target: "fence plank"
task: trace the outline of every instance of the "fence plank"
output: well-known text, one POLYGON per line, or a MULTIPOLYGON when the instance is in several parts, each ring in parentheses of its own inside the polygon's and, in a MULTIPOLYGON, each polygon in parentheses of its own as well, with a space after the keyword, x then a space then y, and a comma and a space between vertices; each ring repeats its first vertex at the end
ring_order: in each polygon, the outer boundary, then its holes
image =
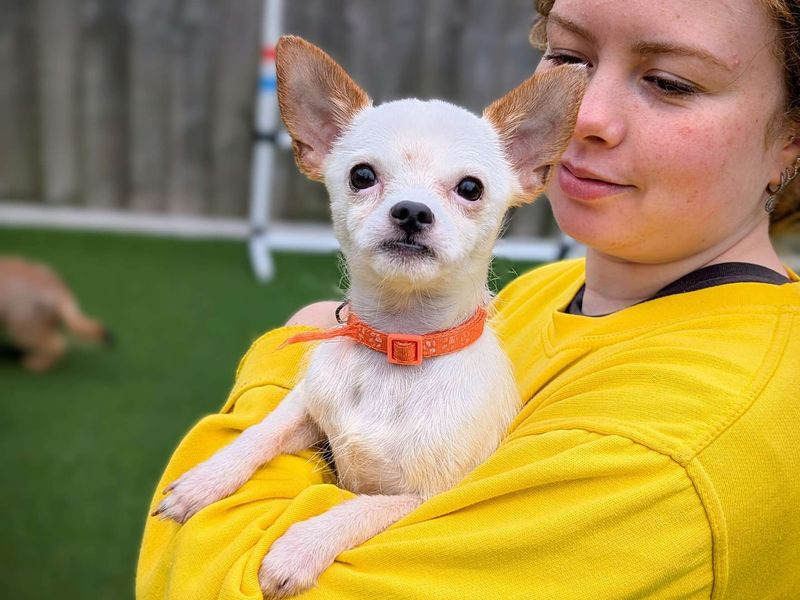
POLYGON ((209 67, 214 46, 219 3, 212 0, 186 0, 180 4, 174 31, 174 46, 171 68, 171 94, 170 154, 171 168, 168 190, 168 211, 176 213, 197 214, 207 212, 210 178, 208 172, 211 157, 210 144, 211 116, 210 106, 212 81, 209 67))
POLYGON ((78 64, 79 54, 79 5, 77 0, 63 0, 55 3, 44 0, 35 0, 36 33, 39 124, 42 173, 41 188, 42 201, 52 204, 73 204, 78 202, 80 191, 79 142, 78 64))
POLYGON ((439 0, 425 4, 425 13, 419 26, 422 31, 422 58, 419 65, 420 73, 420 87, 428 97, 442 98, 457 103, 461 101, 458 95, 458 84, 453 68, 458 62, 457 52, 461 44, 466 14, 463 10, 463 0, 439 0))
POLYGON ((127 66, 126 55, 127 43, 126 0, 81 0, 82 38, 81 76, 84 200, 87 205, 95 207, 119 207, 126 203, 128 176, 127 148, 128 134, 127 119, 127 66))
POLYGON ((240 0, 236 2, 224 3, 219 25, 219 37, 215 52, 212 127, 212 177, 210 210, 212 214, 245 216, 248 211, 250 173, 250 161, 254 112, 253 100, 255 96, 260 58, 260 46, 261 0, 240 0))
POLYGON ((17 199, 34 198, 39 194, 36 106, 36 95, 33 38, 33 5, 25 0, 0 0, 0 195, 17 199))
POLYGON ((365 0, 349 0, 345 12, 347 27, 345 66, 364 86, 372 98, 378 103, 404 96, 420 95, 420 80, 418 67, 420 55, 421 30, 416 26, 417 16, 422 13, 423 3, 418 0, 388 3, 365 0), (391 27, 380 27, 380 23, 391 23, 391 27))
POLYGON ((169 150, 169 122, 170 64, 168 59, 173 48, 172 40, 177 0, 133 0, 131 7, 131 31, 129 55, 130 67, 130 206, 136 210, 148 212, 160 212, 166 210, 166 194, 170 169, 169 150))

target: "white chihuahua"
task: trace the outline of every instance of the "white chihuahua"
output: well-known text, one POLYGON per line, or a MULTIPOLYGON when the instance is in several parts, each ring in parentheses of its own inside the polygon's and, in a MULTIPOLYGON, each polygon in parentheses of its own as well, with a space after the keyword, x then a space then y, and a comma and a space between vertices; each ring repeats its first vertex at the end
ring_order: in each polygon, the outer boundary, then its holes
POLYGON ((533 77, 488 107, 481 118, 446 102, 409 99, 373 106, 367 96, 329 56, 299 37, 285 36, 276 47, 280 107, 300 169, 311 178, 324 181, 330 194, 333 222, 350 277, 347 323, 326 333, 298 335, 293 341, 334 339, 315 348, 304 378, 262 422, 247 429, 232 443, 170 484, 168 494, 154 514, 183 523, 202 508, 235 492, 259 467, 279 454, 304 450, 327 437, 342 486, 360 495, 306 521, 294 525, 272 545, 260 568, 260 584, 267 597, 289 596, 309 588, 342 551, 361 544, 401 519, 430 497, 454 486, 497 448, 521 405, 508 360, 491 330, 483 326, 490 297, 486 282, 494 245, 508 207, 538 196, 571 137, 585 84, 585 69, 566 65, 533 77))

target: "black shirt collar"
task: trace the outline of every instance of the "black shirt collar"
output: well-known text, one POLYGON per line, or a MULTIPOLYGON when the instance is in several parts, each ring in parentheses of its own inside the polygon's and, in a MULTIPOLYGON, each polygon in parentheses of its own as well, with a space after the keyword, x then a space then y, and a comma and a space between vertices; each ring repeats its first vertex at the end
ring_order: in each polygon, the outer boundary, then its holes
MULTIPOLYGON (((789 278, 775 271, 764 266, 740 262, 729 262, 707 266, 696 270, 685 275, 664 287, 651 297, 643 302, 671 295, 699 290, 711 287, 733 283, 748 282, 763 283, 775 285, 781 285, 792 282, 789 278)), ((567 314, 583 315, 582 306, 585 287, 584 283, 565 310, 567 314)))

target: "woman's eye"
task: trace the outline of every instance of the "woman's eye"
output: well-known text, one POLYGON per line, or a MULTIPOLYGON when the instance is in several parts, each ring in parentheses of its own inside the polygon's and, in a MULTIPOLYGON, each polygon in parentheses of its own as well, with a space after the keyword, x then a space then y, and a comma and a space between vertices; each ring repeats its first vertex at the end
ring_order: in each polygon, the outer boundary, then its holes
POLYGON ((476 201, 481 198, 483 191, 483 185, 479 180, 473 177, 466 177, 458 183, 456 190, 457 194, 463 198, 470 201, 476 201))
POLYGON ((666 78, 654 76, 649 76, 644 79, 656 87, 658 92, 668 96, 688 96, 698 94, 701 90, 690 84, 666 78))
POLYGON ((578 56, 557 52, 549 52, 543 55, 543 59, 551 62, 556 65, 571 64, 583 64, 589 67, 592 67, 589 61, 578 56))
POLYGON ((372 187, 377 181, 376 175, 372 167, 367 164, 358 164, 351 169, 350 174, 350 185, 355 190, 362 190, 372 187))

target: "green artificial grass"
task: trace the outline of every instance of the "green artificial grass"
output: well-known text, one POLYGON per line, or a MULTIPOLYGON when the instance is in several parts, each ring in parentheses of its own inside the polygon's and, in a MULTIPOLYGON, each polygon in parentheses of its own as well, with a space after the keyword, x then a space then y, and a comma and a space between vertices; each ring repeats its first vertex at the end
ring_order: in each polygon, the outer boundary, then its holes
MULTIPOLYGON (((117 343, 112 349, 76 345, 53 371, 39 376, 27 373, 8 357, 0 358, 0 470, 4 480, 0 490, 0 580, 5 598, 38 600, 53 597, 62 600, 118 600, 133 597, 133 581, 140 539, 148 504, 161 471, 182 435, 203 415, 218 410, 226 398, 239 359, 258 335, 284 322, 296 309, 314 300, 341 298, 340 277, 336 256, 276 255, 277 278, 267 285, 257 283, 250 274, 245 244, 236 242, 174 240, 106 234, 0 229, 0 255, 18 255, 46 262, 67 281, 87 314, 100 318, 113 332, 117 343)), ((530 265, 496 261, 494 286, 500 287, 530 265)))

